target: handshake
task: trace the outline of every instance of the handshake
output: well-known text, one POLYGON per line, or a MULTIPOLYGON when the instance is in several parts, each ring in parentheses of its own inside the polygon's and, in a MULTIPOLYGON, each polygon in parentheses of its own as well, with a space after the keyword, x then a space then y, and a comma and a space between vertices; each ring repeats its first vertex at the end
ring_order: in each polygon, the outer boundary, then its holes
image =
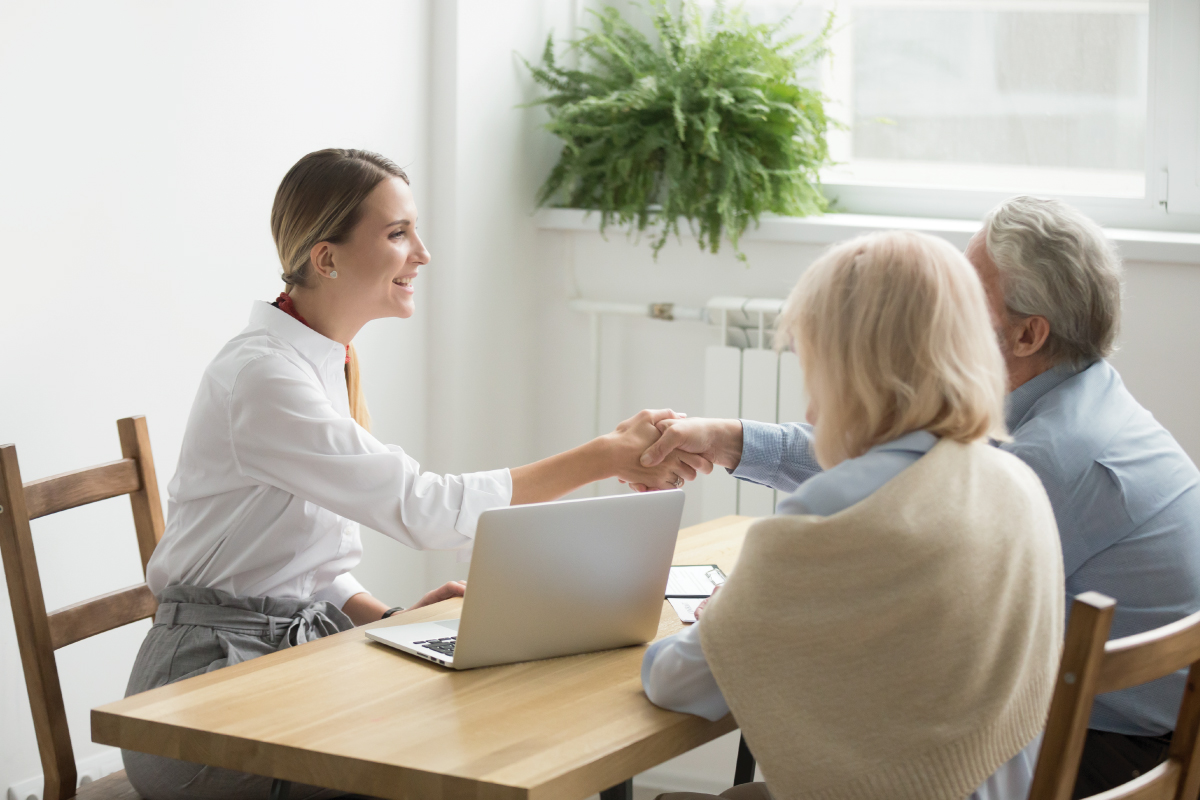
POLYGON ((615 477, 638 491, 646 491, 679 488, 701 473, 709 474, 715 466, 733 469, 740 463, 742 447, 742 428, 739 420, 691 418, 668 409, 643 411, 621 423, 612 433, 606 435, 612 448, 615 477))

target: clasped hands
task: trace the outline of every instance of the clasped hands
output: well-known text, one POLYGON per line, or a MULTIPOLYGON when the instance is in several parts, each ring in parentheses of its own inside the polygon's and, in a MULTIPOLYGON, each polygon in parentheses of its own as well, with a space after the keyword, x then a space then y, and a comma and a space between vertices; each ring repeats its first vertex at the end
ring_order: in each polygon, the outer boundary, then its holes
POLYGON ((742 428, 739 420, 691 418, 668 409, 642 411, 618 425, 610 436, 619 450, 617 478, 638 491, 678 488, 701 473, 710 474, 714 465, 733 469, 740 463, 742 443, 742 428))

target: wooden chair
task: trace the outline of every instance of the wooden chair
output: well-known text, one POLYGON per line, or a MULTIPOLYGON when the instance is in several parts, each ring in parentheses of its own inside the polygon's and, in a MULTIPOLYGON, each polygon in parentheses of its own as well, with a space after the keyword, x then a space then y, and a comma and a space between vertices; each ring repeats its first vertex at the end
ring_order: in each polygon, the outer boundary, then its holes
POLYGON ((57 649, 105 631, 155 615, 157 602, 145 582, 47 613, 31 536, 30 521, 53 513, 124 494, 130 495, 143 571, 165 528, 145 417, 119 419, 117 423, 123 458, 117 461, 22 484, 15 445, 0 446, 0 546, 44 775, 44 800, 65 800, 74 796, 86 800, 138 800, 122 771, 76 789, 77 773, 54 653, 57 649))
POLYGON ((1094 591, 1078 595, 1073 604, 1057 681, 1029 800, 1070 800, 1079 767, 1094 697, 1101 694, 1143 684, 1190 666, 1186 687, 1166 762, 1131 781, 1097 796, 1109 800, 1195 800, 1200 792, 1200 761, 1196 761, 1200 718, 1200 611, 1165 627, 1107 642, 1117 601, 1094 591))

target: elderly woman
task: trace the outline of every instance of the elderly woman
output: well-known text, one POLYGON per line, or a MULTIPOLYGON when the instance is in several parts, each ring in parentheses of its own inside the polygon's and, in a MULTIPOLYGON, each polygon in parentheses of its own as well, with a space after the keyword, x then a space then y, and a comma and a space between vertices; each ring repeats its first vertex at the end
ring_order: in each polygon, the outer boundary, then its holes
POLYGON ((944 241, 913 233, 891 232, 869 235, 837 246, 809 268, 792 293, 778 325, 800 356, 811 396, 808 414, 821 471, 780 504, 778 516, 761 521, 750 529, 735 572, 695 626, 650 648, 641 675, 647 695, 657 705, 717 720, 732 709, 768 781, 734 788, 727 797, 920 800, 1016 800, 1027 792, 1056 671, 1063 624, 1063 572, 1053 511, 1037 477, 1021 460, 989 444, 988 437, 1003 438, 1004 365, 988 316, 983 286, 968 261, 944 241))

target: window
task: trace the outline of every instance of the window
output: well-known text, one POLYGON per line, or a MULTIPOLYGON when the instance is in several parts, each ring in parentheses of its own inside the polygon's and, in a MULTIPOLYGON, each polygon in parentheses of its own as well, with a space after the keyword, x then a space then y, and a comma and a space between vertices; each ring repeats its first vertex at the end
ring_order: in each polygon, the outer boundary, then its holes
POLYGON ((830 178, 849 182, 948 186, 1141 198, 1145 192, 1144 160, 1147 90, 1148 4, 1110 0, 1083 7, 1069 1, 1030 3, 1032 10, 964 3, 931 7, 856 4, 849 7, 847 50, 837 54, 851 75, 839 84, 848 90, 837 99, 850 128, 836 137, 837 158, 846 165, 831 171, 830 178))
POLYGON ((816 31, 826 10, 834 9, 837 19, 829 65, 817 79, 831 100, 830 113, 846 126, 830 135, 831 154, 839 162, 822 176, 837 208, 864 213, 976 219, 1007 195, 1026 193, 1063 197, 1107 225, 1200 231, 1200 4, 1193 0, 840 0, 837 5, 750 0, 745 7, 755 21, 774 21, 792 12, 795 31, 816 31))

